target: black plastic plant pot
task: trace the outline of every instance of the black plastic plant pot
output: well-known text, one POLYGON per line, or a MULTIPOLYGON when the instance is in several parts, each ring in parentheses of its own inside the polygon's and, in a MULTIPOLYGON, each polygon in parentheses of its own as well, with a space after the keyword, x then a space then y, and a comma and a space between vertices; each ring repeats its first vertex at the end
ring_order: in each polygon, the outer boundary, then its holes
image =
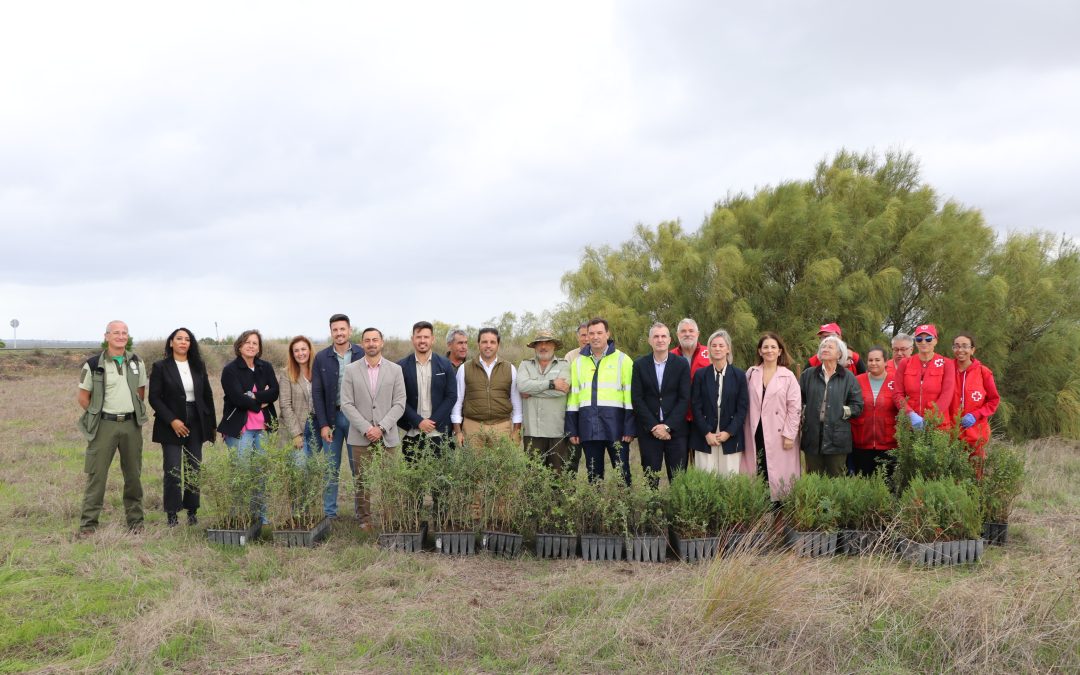
POLYGON ((506 557, 515 557, 522 551, 523 545, 523 537, 519 534, 508 533, 493 531, 485 531, 481 533, 481 550, 486 551, 494 555, 500 555, 506 557))
POLYGON ((613 561, 622 560, 626 541, 622 536, 587 534, 581 534, 581 543, 582 559, 589 561, 613 561))
POLYGON ((470 531, 468 532, 435 532, 435 552, 448 555, 476 555, 476 536, 475 532, 470 531))
POLYGON ((980 538, 973 540, 940 541, 929 543, 918 542, 906 539, 901 539, 898 544, 897 550, 900 557, 914 564, 931 567, 946 566, 964 564, 972 564, 981 561, 984 549, 984 540, 980 538))
POLYGON ((207 538, 209 543, 230 546, 245 546, 257 540, 262 528, 261 517, 255 516, 252 523, 247 529, 207 529, 207 538))
POLYGON ((798 555, 804 557, 823 557, 836 555, 837 550, 838 532, 810 532, 790 531, 787 535, 786 544, 798 555))
POLYGON ((838 534, 838 543, 839 553, 845 555, 868 555, 875 552, 886 550, 883 546, 884 533, 880 531, 866 530, 841 530, 838 534))
POLYGON ((538 558, 557 559, 571 559, 576 557, 577 541, 577 536, 572 535, 540 533, 536 535, 535 554, 538 558))
POLYGON ((685 562, 690 563, 710 560, 716 557, 720 544, 720 537, 681 538, 676 534, 673 534, 673 547, 679 559, 685 562))
POLYGON ((722 537, 722 541, 720 547, 720 555, 729 556, 738 553, 748 552, 753 553, 764 553, 766 549, 766 544, 767 536, 765 532, 755 531, 750 532, 731 532, 722 537))
POLYGON ((983 537, 987 545, 991 545, 1002 546, 1007 544, 1008 536, 1008 523, 988 522, 984 524, 983 537))
POLYGON ((325 517, 311 529, 295 530, 282 530, 274 529, 273 534, 273 544, 289 547, 304 547, 311 548, 326 538, 330 534, 331 520, 325 517))
POLYGON ((427 531, 427 524, 422 524, 420 532, 389 532, 379 534, 377 541, 379 546, 388 550, 409 553, 417 553, 422 551, 427 531))
POLYGON ((666 562, 668 542, 666 537, 658 535, 642 535, 628 538, 626 544, 626 559, 631 561, 651 563, 666 562))

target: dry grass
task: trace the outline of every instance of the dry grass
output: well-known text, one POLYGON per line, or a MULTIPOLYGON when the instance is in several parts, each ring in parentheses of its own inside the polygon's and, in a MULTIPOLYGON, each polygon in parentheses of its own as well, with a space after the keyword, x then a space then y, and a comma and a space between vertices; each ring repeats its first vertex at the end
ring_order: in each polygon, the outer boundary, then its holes
POLYGON ((0 385, 0 670, 221 671, 654 671, 893 672, 960 671, 1077 672, 1080 668, 1080 444, 1044 440, 1030 445, 1032 479, 1014 519, 1009 547, 989 551, 985 565, 964 569, 918 570, 882 557, 812 560, 750 551, 703 566, 584 563, 580 561, 447 559, 428 554, 411 556, 381 552, 347 520, 336 526, 332 539, 315 551, 283 549, 263 544, 236 552, 207 547, 201 529, 165 529, 160 507, 160 449, 147 442, 143 467, 149 525, 143 535, 130 535, 123 529, 118 466, 110 480, 102 528, 92 539, 73 541, 82 486, 82 443, 75 429, 75 372, 50 372, 0 385))

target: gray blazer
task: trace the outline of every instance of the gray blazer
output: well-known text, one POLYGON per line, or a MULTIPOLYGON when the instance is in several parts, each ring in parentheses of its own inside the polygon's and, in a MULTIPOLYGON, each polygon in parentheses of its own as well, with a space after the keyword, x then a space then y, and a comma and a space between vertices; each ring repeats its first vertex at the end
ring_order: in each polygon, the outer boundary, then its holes
POLYGON ((341 390, 341 410, 349 421, 350 426, 347 441, 349 445, 362 446, 371 445, 365 434, 374 425, 383 429, 383 444, 387 447, 396 447, 399 443, 399 437, 397 423, 404 413, 406 401, 406 392, 402 370, 399 365, 383 357, 379 370, 374 401, 369 390, 367 360, 363 359, 349 364, 345 368, 341 390))
POLYGON ((282 370, 279 374, 278 378, 280 393, 279 399, 280 413, 280 428, 287 431, 293 437, 303 434, 305 424, 309 417, 313 415, 313 405, 310 385, 303 382, 293 383, 289 378, 286 370, 282 370))

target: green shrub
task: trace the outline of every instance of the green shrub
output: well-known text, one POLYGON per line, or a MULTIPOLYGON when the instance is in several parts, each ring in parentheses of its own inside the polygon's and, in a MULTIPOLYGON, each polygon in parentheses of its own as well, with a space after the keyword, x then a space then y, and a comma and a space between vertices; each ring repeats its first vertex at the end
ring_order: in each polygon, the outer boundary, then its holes
POLYGON ((603 479, 593 483, 589 483, 583 472, 572 482, 571 491, 568 496, 570 506, 569 510, 580 534, 623 535, 626 531, 628 496, 628 490, 619 471, 608 471, 603 479))
POLYGON ((974 480, 975 470, 969 457, 971 449, 965 442, 957 437, 955 430, 939 430, 940 418, 927 414, 923 430, 913 429, 907 416, 902 413, 898 417, 896 428, 897 448, 893 451, 896 458, 896 466, 893 477, 894 489, 897 494, 902 493, 916 476, 930 480, 947 478, 959 483, 974 480))
POLYGON ((476 489, 476 494, 479 501, 479 525, 482 530, 521 533, 529 526, 533 513, 529 493, 533 487, 531 481, 535 479, 533 460, 507 436, 500 435, 474 454, 476 489))
POLYGON ((678 536, 685 539, 718 535, 720 531, 720 524, 726 498, 726 482, 718 474, 691 467, 686 470, 676 473, 667 489, 667 516, 678 536))
POLYGON ((247 452, 242 456, 222 443, 215 443, 206 447, 200 471, 189 478, 200 494, 201 504, 209 517, 209 524, 218 529, 244 529, 252 525, 260 510, 265 506, 264 491, 268 462, 266 453, 247 452))
POLYGON ((879 470, 869 477, 854 476, 835 479, 836 497, 838 512, 838 525, 841 529, 862 530, 882 530, 891 522, 895 514, 895 498, 888 486, 883 471, 879 470))
POLYGON ((532 507, 536 532, 548 534, 577 534, 577 525, 573 511, 573 502, 575 482, 575 476, 568 472, 558 473, 539 462, 532 462, 532 477, 528 485, 528 494, 532 507))
POLYGON ((437 531, 450 532, 465 532, 475 530, 479 500, 477 479, 479 468, 479 453, 485 449, 446 444, 433 461, 434 466, 431 474, 432 488, 435 498, 434 520, 437 531))
POLYGON ((1025 457, 1019 449, 1002 443, 993 443, 988 447, 986 457, 983 461, 983 475, 979 486, 983 513, 987 521, 999 523, 1008 522, 1014 501, 1023 489, 1025 474, 1025 457))
POLYGON ((666 535, 669 522, 665 505, 667 493, 653 487, 647 474, 635 475, 631 485, 627 487, 624 493, 626 501, 624 526, 624 533, 626 537, 653 535, 666 535))
POLYGON ((795 480, 790 491, 783 500, 783 512, 796 531, 833 531, 838 528, 840 505, 837 498, 837 485, 840 480, 819 474, 807 473, 795 480))
POLYGON ((771 510, 771 494, 768 484, 759 477, 740 474, 720 476, 723 487, 721 489, 722 499, 717 521, 717 532, 746 531, 756 526, 759 522, 771 510))
POLYGON ((901 496, 899 502, 900 534, 905 537, 920 542, 930 542, 940 540, 957 540, 979 538, 982 530, 982 518, 974 487, 971 483, 958 484, 948 478, 932 480, 915 477, 901 496))
POLYGON ((277 529, 311 529, 324 518, 323 498, 326 485, 329 462, 325 454, 320 452, 308 457, 304 456, 303 450, 295 448, 289 435, 275 431, 267 434, 264 443, 266 458, 266 500, 268 517, 277 529))
POLYGON ((371 510, 376 529, 382 532, 419 532, 424 521, 428 520, 428 510, 424 504, 424 499, 431 490, 436 464, 434 447, 425 443, 414 448, 412 460, 407 460, 397 448, 386 448, 380 445, 374 449, 363 476, 364 484, 371 501, 371 510))

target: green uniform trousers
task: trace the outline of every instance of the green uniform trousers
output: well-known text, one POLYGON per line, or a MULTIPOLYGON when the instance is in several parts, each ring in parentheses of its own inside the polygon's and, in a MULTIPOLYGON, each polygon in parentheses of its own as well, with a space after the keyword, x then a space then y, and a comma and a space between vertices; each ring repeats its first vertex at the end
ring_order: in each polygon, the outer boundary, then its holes
POLYGON ((114 454, 119 449, 121 469, 124 481, 123 498, 127 527, 136 527, 142 524, 144 515, 142 506, 143 490, 141 484, 142 452, 142 432, 133 418, 120 422, 101 419, 95 437, 89 442, 86 452, 84 468, 87 477, 80 522, 80 530, 91 530, 97 527, 100 514, 102 510, 108 474, 114 454))

